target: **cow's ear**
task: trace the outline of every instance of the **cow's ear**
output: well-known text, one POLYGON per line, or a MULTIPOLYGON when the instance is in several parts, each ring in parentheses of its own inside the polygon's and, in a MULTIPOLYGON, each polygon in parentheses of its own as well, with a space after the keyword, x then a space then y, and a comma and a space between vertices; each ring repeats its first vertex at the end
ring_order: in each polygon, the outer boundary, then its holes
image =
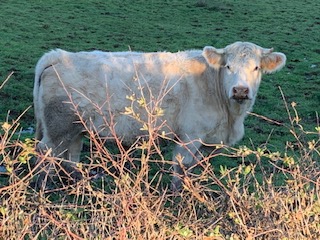
POLYGON ((209 46, 205 46, 207 47, 204 47, 203 52, 202 54, 204 58, 205 58, 209 65, 217 69, 221 66, 222 62, 223 55, 224 51, 223 49, 217 49, 213 47, 209 46))
POLYGON ((272 52, 274 53, 270 53, 263 56, 261 60, 261 68, 264 73, 272 73, 279 70, 283 68, 286 62, 286 57, 283 53, 277 52, 272 52))

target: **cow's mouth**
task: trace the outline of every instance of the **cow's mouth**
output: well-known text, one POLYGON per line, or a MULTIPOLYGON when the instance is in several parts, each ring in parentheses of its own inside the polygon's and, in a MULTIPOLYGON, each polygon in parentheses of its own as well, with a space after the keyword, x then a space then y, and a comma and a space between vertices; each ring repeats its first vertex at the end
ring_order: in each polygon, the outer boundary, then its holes
POLYGON ((232 99, 234 99, 237 103, 241 104, 247 100, 248 100, 250 99, 246 96, 247 97, 239 97, 233 96, 232 99))

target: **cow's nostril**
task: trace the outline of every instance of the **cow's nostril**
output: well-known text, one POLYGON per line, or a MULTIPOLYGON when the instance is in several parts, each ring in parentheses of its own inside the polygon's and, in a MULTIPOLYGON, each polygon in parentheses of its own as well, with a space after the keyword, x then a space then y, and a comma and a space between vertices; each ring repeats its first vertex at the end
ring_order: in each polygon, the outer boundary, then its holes
POLYGON ((233 93, 236 94, 238 92, 236 87, 233 88, 233 93))
POLYGON ((233 89, 232 89, 234 97, 239 98, 247 98, 249 93, 249 88, 240 86, 241 87, 233 87, 233 89))

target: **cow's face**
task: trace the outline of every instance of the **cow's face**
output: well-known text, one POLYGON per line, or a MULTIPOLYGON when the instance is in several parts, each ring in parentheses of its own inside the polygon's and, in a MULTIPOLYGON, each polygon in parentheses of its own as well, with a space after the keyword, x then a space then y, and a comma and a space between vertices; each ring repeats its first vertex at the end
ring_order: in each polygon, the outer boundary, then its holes
POLYGON ((203 51, 203 55, 210 66, 219 71, 222 83, 227 97, 232 100, 241 104, 247 100, 253 100, 255 97, 259 87, 262 73, 271 73, 281 69, 285 65, 286 59, 285 55, 281 53, 272 52, 272 49, 265 49, 251 43, 236 42, 236 43, 230 45, 223 49, 216 49, 212 47, 205 47, 203 51))

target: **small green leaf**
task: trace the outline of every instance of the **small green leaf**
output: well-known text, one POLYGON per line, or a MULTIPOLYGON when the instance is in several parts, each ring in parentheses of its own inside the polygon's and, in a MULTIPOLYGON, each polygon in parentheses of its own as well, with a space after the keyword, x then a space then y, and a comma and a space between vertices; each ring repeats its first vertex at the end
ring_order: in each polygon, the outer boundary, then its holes
POLYGON ((135 101, 135 95, 133 94, 129 96, 127 94, 126 99, 133 101, 135 101))
POLYGON ((226 166, 220 165, 220 170, 219 170, 221 175, 224 175, 227 171, 228 170, 226 166))
POLYGON ((125 107, 125 112, 122 114, 129 115, 133 113, 133 111, 132 107, 125 107))
POLYGON ((6 170, 10 173, 14 172, 13 171, 13 167, 9 166, 6 166, 6 170))
POLYGON ((146 107, 146 102, 145 98, 142 97, 137 100, 138 104, 142 107, 146 107))
POLYGON ((294 158, 286 155, 283 160, 283 161, 285 165, 290 167, 291 166, 295 164, 295 162, 294 158))
POLYGON ((187 227, 185 227, 178 230, 178 231, 181 236, 186 237, 191 237, 193 233, 194 232, 187 227))
POLYGON ((19 156, 18 160, 22 163, 25 163, 23 164, 27 163, 27 156, 25 155, 21 155, 23 156, 19 156))
POLYGON ((2 216, 5 216, 7 213, 7 208, 3 207, 0 207, 0 212, 2 216))
POLYGON ((246 166, 243 172, 244 175, 247 175, 251 172, 252 168, 249 164, 248 166, 246 166))

